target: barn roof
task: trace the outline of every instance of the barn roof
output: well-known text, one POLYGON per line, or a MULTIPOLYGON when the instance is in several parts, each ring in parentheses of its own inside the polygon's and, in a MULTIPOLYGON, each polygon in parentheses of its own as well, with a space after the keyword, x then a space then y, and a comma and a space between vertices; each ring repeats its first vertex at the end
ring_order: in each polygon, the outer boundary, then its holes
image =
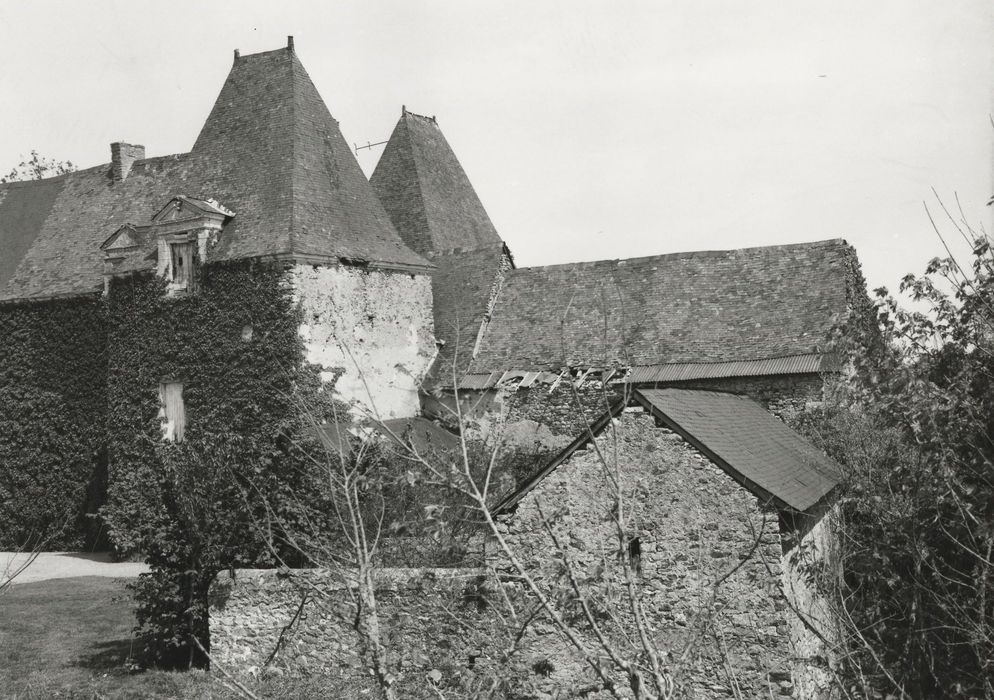
MULTIPOLYGON (((640 404, 663 424, 678 433, 757 497, 801 512, 806 511, 821 501, 841 482, 840 466, 800 435, 749 398, 721 392, 667 388, 663 389, 640 389, 633 392, 630 403, 640 404)), ((494 507, 495 512, 507 511, 538 485, 542 479, 569 459, 572 454, 589 442, 591 434, 598 435, 621 413, 627 403, 619 401, 568 446, 494 507)))
POLYGON ((372 176, 370 182, 401 236, 410 248, 423 255, 433 252, 443 254, 455 249, 470 250, 494 247, 502 242, 472 185, 434 118, 426 117, 409 112, 405 109, 396 125, 372 176))
POLYGON ((645 373, 680 374, 685 371, 709 377, 725 363, 746 363, 755 374, 778 372, 764 366, 772 360, 777 367, 799 364, 782 360, 809 355, 809 372, 821 368, 823 349, 834 320, 846 313, 856 277, 854 250, 843 239, 722 251, 707 251, 519 269, 510 271, 469 374, 482 375, 505 371, 557 371, 563 367, 639 368, 645 373))
POLYGON ((272 257, 330 263, 342 258, 369 262, 372 266, 427 270, 432 265, 404 244, 365 178, 332 117, 292 48, 237 57, 191 153, 136 161, 125 180, 113 180, 108 164, 36 183, 0 186, 0 247, 16 251, 0 265, 0 300, 40 298, 97 292, 102 284, 101 242, 126 223, 145 224, 171 198, 178 195, 217 200, 237 214, 222 234, 215 259, 272 257))

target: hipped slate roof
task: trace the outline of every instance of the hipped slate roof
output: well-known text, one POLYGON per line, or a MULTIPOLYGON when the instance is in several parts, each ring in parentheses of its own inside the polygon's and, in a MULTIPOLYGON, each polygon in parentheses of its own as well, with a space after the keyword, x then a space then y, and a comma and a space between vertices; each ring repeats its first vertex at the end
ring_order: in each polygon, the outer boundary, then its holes
MULTIPOLYGON (((641 389, 633 392, 631 403, 640 404, 662 423, 682 436, 761 500, 802 512, 808 510, 824 499, 841 481, 841 471, 839 465, 790 428, 749 398, 720 392, 667 388, 663 389, 641 389)), ((495 512, 507 511, 539 484, 543 478, 561 465, 577 450, 589 442, 589 433, 600 434, 624 408, 624 402, 619 402, 558 455, 495 507, 495 512)), ((639 465, 623 464, 621 468, 635 468, 639 465)))
POLYGON ((174 195, 214 198, 236 214, 221 236, 215 259, 270 257, 332 262, 342 258, 400 269, 430 269, 431 264, 404 245, 366 180, 333 119, 295 53, 289 48, 236 58, 213 109, 190 154, 137 160, 125 181, 113 181, 108 164, 44 181, 0 187, 0 248, 23 251, 12 275, 7 260, 0 267, 0 300, 50 297, 96 292, 103 282, 100 243, 125 223, 144 224, 174 195))
POLYGON ((502 242, 462 167, 434 119, 414 114, 405 109, 390 138, 370 180, 372 186, 406 244, 420 254, 449 252, 455 249, 472 250, 491 247, 502 242))
POLYGON ((518 269, 509 273, 471 372, 480 375, 509 370, 557 370, 564 367, 655 367, 673 364, 756 361, 812 355, 818 362, 834 319, 846 313, 854 278, 855 252, 844 240, 835 240, 724 251, 691 252, 640 258, 518 269))

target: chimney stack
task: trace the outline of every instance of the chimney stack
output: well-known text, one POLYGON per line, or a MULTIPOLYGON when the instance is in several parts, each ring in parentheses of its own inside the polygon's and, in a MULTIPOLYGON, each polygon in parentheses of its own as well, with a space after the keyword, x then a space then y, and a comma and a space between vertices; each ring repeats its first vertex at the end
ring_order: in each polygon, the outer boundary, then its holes
POLYGON ((122 181, 126 179, 131 169, 134 162, 145 158, 145 147, 141 145, 135 145, 122 142, 116 142, 111 144, 112 166, 112 179, 115 181, 122 181))

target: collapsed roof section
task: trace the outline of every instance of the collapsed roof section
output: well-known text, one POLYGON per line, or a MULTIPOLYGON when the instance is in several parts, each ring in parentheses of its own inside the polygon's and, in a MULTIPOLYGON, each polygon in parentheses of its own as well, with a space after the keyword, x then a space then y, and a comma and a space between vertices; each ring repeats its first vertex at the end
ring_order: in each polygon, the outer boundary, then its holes
POLYGON ((374 267, 425 272, 434 266, 403 243, 358 165, 329 112, 292 48, 237 57, 212 111, 190 154, 133 160, 126 172, 118 173, 108 164, 38 182, 0 185, 0 246, 14 252, 0 264, 0 300, 26 300, 96 293, 102 288, 102 255, 99 245, 125 224, 145 225, 169 198, 182 194, 214 197, 238 213, 219 242, 215 259, 270 258, 329 264, 340 260, 365 262, 374 267))
POLYGON ((466 387, 496 383, 506 372, 560 372, 565 368, 629 369, 628 381, 653 382, 712 377, 815 372, 836 368, 835 359, 824 352, 830 329, 846 313, 861 281, 853 249, 842 239, 725 251, 692 252, 640 258, 519 269, 510 271, 466 380, 466 387))

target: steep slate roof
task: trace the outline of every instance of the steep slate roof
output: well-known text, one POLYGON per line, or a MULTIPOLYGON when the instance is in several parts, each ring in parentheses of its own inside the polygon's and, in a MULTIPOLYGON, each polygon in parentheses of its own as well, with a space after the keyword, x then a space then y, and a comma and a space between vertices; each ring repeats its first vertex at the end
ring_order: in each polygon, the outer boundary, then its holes
POLYGON ((24 257, 62 190, 64 176, 41 181, 21 182, 0 186, 0 242, 2 249, 0 256, 0 289, 2 289, 13 275, 18 265, 24 257))
POLYGON ((423 255, 430 252, 443 253, 456 249, 473 250, 502 242, 463 169, 434 119, 414 114, 405 109, 390 138, 371 178, 370 182, 401 236, 409 247, 423 255))
POLYGON ((469 368, 473 375, 508 370, 557 370, 563 367, 656 367, 673 364, 755 361, 813 355, 818 363, 834 316, 846 313, 856 253, 845 241, 838 239, 818 242, 723 251, 691 252, 640 258, 517 269, 508 274, 478 355, 469 368))
MULTIPOLYGON (((799 511, 806 511, 826 497, 840 483, 841 473, 839 465, 790 428, 749 398, 718 392, 667 388, 663 389, 640 389, 633 392, 630 403, 641 405, 665 425, 680 435, 760 499, 799 511)), ((573 454, 590 441, 590 434, 600 435, 625 407, 625 401, 619 401, 586 431, 493 508, 497 513, 509 510, 540 483, 542 479, 561 465, 573 454)), ((621 465, 622 468, 634 468, 639 465, 621 465)))
POLYGON ((145 224, 174 195, 215 199, 236 214, 223 231, 214 260, 270 256, 326 263, 345 258, 390 268, 428 270, 432 265, 404 245, 370 187, 331 116, 294 52, 288 48, 236 58, 216 103, 190 154, 137 160, 125 181, 113 181, 107 164, 31 185, 49 189, 28 207, 16 186, 0 186, 6 205, 0 202, 0 249, 32 242, 7 280, 0 278, 0 300, 39 298, 96 292, 102 285, 102 257, 98 246, 124 223, 145 224))

